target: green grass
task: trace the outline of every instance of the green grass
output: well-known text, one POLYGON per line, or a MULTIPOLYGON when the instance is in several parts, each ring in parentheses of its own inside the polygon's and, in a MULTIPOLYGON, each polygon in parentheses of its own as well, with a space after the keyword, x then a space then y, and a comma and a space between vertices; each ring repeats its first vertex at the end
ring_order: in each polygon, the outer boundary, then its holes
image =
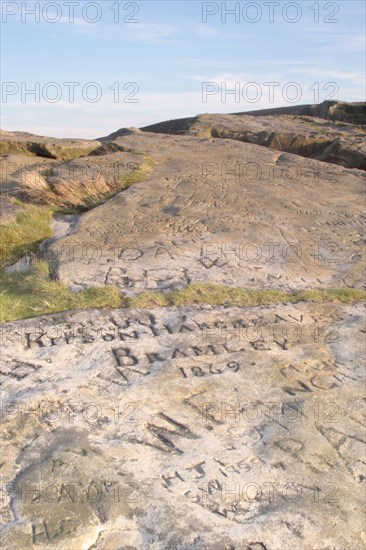
POLYGON ((21 142, 1 140, 0 143, 0 155, 9 154, 18 154, 30 156, 36 156, 28 150, 25 143, 21 143, 21 142))
POLYGON ((64 283, 50 280, 47 262, 43 261, 34 264, 28 272, 20 274, 0 274, 0 282, 2 290, 0 297, 1 310, 0 322, 12 321, 74 309, 123 308, 136 308, 177 307, 197 304, 201 305, 234 306, 242 307, 247 306, 253 307, 258 306, 299 302, 303 301, 321 303, 353 303, 365 301, 366 297, 365 291, 350 288, 338 289, 283 291, 271 289, 253 290, 225 287, 220 285, 201 283, 191 284, 184 288, 167 292, 146 292, 130 298, 123 296, 117 288, 113 286, 97 287, 76 293, 71 292, 64 283))
POLYGON ((83 147, 71 147, 67 148, 59 146, 53 147, 51 152, 58 158, 62 160, 72 160, 83 157, 87 156, 93 151, 97 148, 94 144, 93 146, 83 147))
MULTIPOLYGON (((0 234, 2 254, 0 260, 0 322, 12 321, 74 309, 113 308, 129 307, 134 308, 177 307, 196 304, 224 306, 256 306, 307 301, 317 302, 350 303, 366 301, 366 291, 350 288, 311 290, 285 291, 273 289, 250 290, 207 283, 195 283, 180 289, 166 292, 145 292, 130 298, 123 296, 116 286, 107 286, 88 289, 77 293, 71 292, 66 285, 59 281, 52 281, 49 275, 49 267, 46 261, 36 261, 27 272, 9 274, 3 269, 21 258, 27 253, 35 252, 40 243, 53 234, 50 225, 53 212, 52 208, 24 204, 16 201, 24 209, 17 215, 15 220, 0 226, 0 234)), ((143 179, 154 164, 150 161, 125 178, 126 187, 143 179)))
POLYGON ((28 271, 20 273, 6 273, 4 268, 16 262, 26 254, 37 251, 39 244, 52 235, 50 224, 54 209, 25 204, 18 201, 14 201, 24 209, 16 215, 15 220, 0 226, 1 253, 0 264, 0 322, 23 319, 51 313, 74 309, 120 307, 124 305, 120 292, 116 287, 110 286, 89 289, 79 293, 73 293, 61 282, 51 280, 49 274, 49 267, 46 261, 35 262, 28 271))
POLYGON ((181 289, 168 292, 146 292, 129 299, 129 306, 135 308, 182 306, 196 304, 230 306, 256 306, 305 301, 319 302, 350 303, 366 301, 366 292, 362 290, 349 288, 313 290, 283 291, 274 289, 250 290, 207 283, 194 283, 181 289))
POLYGON ((120 181, 121 183, 121 190, 125 189, 131 185, 145 180, 152 171, 156 164, 153 158, 146 154, 143 154, 145 160, 143 164, 138 168, 125 176, 122 176, 120 181))
POLYGON ((62 283, 58 281, 52 281, 49 276, 49 270, 47 262, 41 261, 36 263, 25 273, 19 273, 7 274, 1 271, 0 276, 1 293, 0 298, 0 322, 14 321, 52 313, 75 309, 102 308, 110 307, 112 308, 121 307, 125 305, 119 290, 113 286, 109 286, 88 289, 78 293, 73 293, 62 283))
MULTIPOLYGON (((52 236, 52 230, 50 227, 53 211, 51 208, 47 208, 21 203, 23 210, 19 212, 14 220, 6 224, 0 225, 0 239, 1 245, 0 268, 10 265, 18 260, 27 253, 34 252, 42 241, 52 236)), ((20 204, 18 200, 16 204, 20 204)))

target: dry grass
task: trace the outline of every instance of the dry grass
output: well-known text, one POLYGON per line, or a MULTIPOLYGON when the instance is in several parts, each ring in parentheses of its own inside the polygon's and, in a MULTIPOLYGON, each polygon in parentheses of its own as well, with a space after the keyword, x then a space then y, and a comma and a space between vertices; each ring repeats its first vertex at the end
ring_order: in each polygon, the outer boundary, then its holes
POLYGON ((111 183, 107 183, 103 176, 96 179, 84 180, 82 178, 74 180, 69 180, 63 179, 56 183, 52 184, 46 179, 50 174, 48 167, 43 172, 35 171, 26 171, 21 177, 21 181, 13 187, 12 193, 24 201, 34 204, 41 205, 47 205, 59 210, 76 211, 81 212, 94 208, 128 187, 133 184, 144 180, 150 175, 156 163, 146 154, 144 164, 130 173, 111 183))
POLYGON ((22 179, 21 183, 16 184, 13 188, 12 193, 26 202, 39 205, 47 205, 57 209, 75 209, 79 211, 84 211, 92 208, 111 193, 111 188, 106 183, 103 177, 93 180, 86 181, 80 180, 76 185, 74 181, 63 180, 53 185, 49 184, 43 174, 28 172, 22 179))

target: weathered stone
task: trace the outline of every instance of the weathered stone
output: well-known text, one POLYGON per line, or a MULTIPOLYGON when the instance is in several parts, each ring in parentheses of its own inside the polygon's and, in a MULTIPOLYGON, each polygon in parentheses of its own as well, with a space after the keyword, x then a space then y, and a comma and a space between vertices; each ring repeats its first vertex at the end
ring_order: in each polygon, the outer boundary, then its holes
POLYGON ((365 102, 345 102, 333 100, 334 101, 328 100, 319 104, 315 104, 277 108, 253 111, 246 113, 255 116, 276 116, 282 114, 305 115, 324 118, 326 119, 344 121, 353 124, 366 124, 366 106, 365 102))
POLYGON ((211 137, 229 139, 260 145, 274 150, 286 152, 343 166, 349 168, 366 169, 366 155, 364 145, 366 133, 363 127, 348 123, 310 116, 288 114, 285 108, 275 116, 269 111, 248 114, 244 113, 235 115, 222 115, 216 114, 200 115, 194 118, 173 120, 146 127, 145 131, 162 133, 194 135, 200 137, 211 137))
POLYGON ((3 430, 7 452, 3 454, 2 476, 4 525, 2 546, 11 549, 41 548, 208 549, 346 548, 363 549, 365 461, 363 368, 364 340, 364 306, 300 304, 254 308, 189 307, 178 310, 127 310, 72 312, 2 326, 3 430))
POLYGON ((116 144, 127 149, 144 151, 157 163, 150 176, 82 216, 74 233, 56 242, 48 251, 55 275, 76 289, 105 284, 114 284, 130 294, 148 290, 159 290, 182 287, 190 282, 205 281, 231 286, 281 288, 353 287, 363 285, 364 252, 362 247, 365 216, 360 199, 364 186, 364 173, 292 154, 275 152, 260 146, 227 139, 204 138, 132 132, 116 138, 116 144))
MULTIPOLYGON (((0 511, 2 520, 1 546, 9 550, 47 549, 70 550, 361 550, 366 544, 364 488, 366 480, 365 439, 365 304, 300 303, 246 308, 195 305, 190 307, 72 311, 1 325, 2 450, 0 511)), ((76 289, 112 284, 128 295, 183 287, 193 282, 211 282, 247 289, 363 288, 364 248, 363 172, 358 168, 362 128, 338 120, 356 123, 364 107, 331 102, 284 112, 243 115, 207 115, 165 123, 148 131, 125 129, 81 146, 81 150, 61 157, 59 141, 29 135, 4 133, 2 189, 11 191, 23 178, 61 196, 93 189, 96 174, 100 192, 128 174, 130 187, 82 216, 57 216, 53 221, 54 237, 44 242, 39 253, 49 260, 52 274, 76 289)), ((10 218, 17 214, 4 199, 10 218)))
POLYGON ((22 132, 8 132, 0 129, 0 155, 16 153, 20 154, 24 153, 43 158, 60 159, 67 159, 86 154, 100 146, 99 142, 95 140, 67 139, 38 136, 30 133, 22 132))

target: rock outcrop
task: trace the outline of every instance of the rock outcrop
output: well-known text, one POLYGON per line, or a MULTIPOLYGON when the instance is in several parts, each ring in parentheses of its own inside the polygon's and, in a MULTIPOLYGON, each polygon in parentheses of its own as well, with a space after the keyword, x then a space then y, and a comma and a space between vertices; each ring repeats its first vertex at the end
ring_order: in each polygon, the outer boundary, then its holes
POLYGON ((364 212, 361 199, 364 187, 364 172, 346 168, 234 140, 207 137, 166 135, 144 132, 119 137, 112 141, 125 149, 145 151, 157 163, 149 176, 99 207, 83 215, 74 234, 56 242, 48 251, 54 275, 76 290, 102 284, 116 284, 124 293, 133 294, 146 290, 165 290, 181 287, 191 282, 203 281, 234 286, 288 289, 338 287, 360 287, 363 283, 363 264, 364 212))
MULTIPOLYGON (((360 146, 365 130, 357 125, 364 106, 336 104, 283 112, 230 115, 205 115, 156 125, 147 129, 125 128, 98 140, 80 143, 4 133, 5 152, 1 160, 6 169, 2 179, 4 223, 13 220, 20 208, 7 198, 19 186, 37 189, 28 199, 43 205, 56 197, 65 205, 114 190, 117 194, 81 215, 64 216, 54 222, 55 235, 40 247, 52 275, 76 291, 111 284, 131 299, 147 290, 151 297, 198 282, 263 291, 338 289, 339 303, 302 302, 254 307, 203 305, 199 291, 192 306, 154 307, 77 310, 1 324, 2 451, 0 512, 3 524, 0 545, 7 550, 280 550, 362 550, 366 545, 365 512, 365 303, 345 303, 345 291, 364 289, 364 154, 360 146), (127 189, 117 193, 119 178, 123 178, 127 189), (59 152, 71 146, 71 157, 59 152)), ((12 273, 11 296, 17 279, 23 274, 12 273)))
POLYGON ((353 103, 337 101, 332 101, 328 100, 320 104, 315 104, 269 109, 246 112, 240 114, 247 114, 255 116, 276 116, 281 114, 304 115, 323 118, 335 121, 342 121, 353 124, 366 124, 366 104, 363 102, 353 102, 353 103))
POLYGON ((24 132, 8 132, 0 129, 0 154, 24 154, 44 158, 67 160, 71 158, 75 158, 87 154, 101 144, 95 140, 67 139, 53 138, 36 135, 24 132))
POLYGON ((325 548, 361 550, 365 542, 364 517, 365 452, 364 427, 364 372, 363 365, 364 306, 297 305, 255 308, 231 308, 197 307, 169 309, 72 312, 3 326, 3 452, 2 547, 11 549, 46 548, 66 549, 205 549, 271 550, 301 548, 320 550, 325 548))
POLYGON ((281 108, 228 115, 208 114, 190 118, 174 120, 160 123, 143 128, 144 131, 161 133, 194 135, 201 137, 212 137, 236 140, 259 145, 275 150, 286 152, 350 168, 366 169, 366 161, 365 142, 366 132, 361 123, 366 124, 365 104, 348 104, 335 102, 332 107, 330 102, 326 102, 320 105, 281 108))

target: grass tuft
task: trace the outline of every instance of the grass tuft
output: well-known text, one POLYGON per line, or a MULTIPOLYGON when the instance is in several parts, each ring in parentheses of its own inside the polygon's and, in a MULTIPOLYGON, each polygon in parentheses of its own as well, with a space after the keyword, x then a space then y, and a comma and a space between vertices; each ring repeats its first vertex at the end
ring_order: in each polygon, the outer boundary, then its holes
POLYGON ((14 263, 28 253, 35 252, 42 241, 52 236, 52 231, 50 224, 53 212, 51 208, 40 207, 33 205, 28 205, 21 203, 23 211, 19 212, 14 220, 6 224, 0 225, 0 239, 1 245, 0 268, 3 268, 14 263))
POLYGON ((122 187, 120 189, 125 189, 131 185, 145 180, 149 176, 153 169, 156 165, 156 163, 150 156, 146 155, 145 158, 145 162, 138 168, 127 175, 122 177, 120 183, 122 187))
POLYGON ((82 292, 74 293, 69 290, 66 285, 58 281, 51 281, 49 274, 49 268, 46 261, 41 261, 33 264, 29 271, 20 274, 16 273, 10 274, 0 273, 1 294, 0 299, 0 322, 14 321, 53 313, 75 309, 102 308, 110 307, 112 308, 123 307, 125 304, 119 290, 113 286, 108 286, 88 289, 82 292))
POLYGON ((46 205, 60 210, 69 212, 73 211, 80 213, 96 207, 133 184, 143 181, 149 176, 155 165, 155 161, 147 155, 143 155, 145 159, 144 163, 130 173, 109 184, 103 176, 91 181, 83 181, 83 179, 67 180, 62 180, 51 185, 46 179, 53 174, 47 166, 43 172, 31 171, 26 171, 19 182, 13 188, 12 193, 24 201, 38 205, 46 205))

